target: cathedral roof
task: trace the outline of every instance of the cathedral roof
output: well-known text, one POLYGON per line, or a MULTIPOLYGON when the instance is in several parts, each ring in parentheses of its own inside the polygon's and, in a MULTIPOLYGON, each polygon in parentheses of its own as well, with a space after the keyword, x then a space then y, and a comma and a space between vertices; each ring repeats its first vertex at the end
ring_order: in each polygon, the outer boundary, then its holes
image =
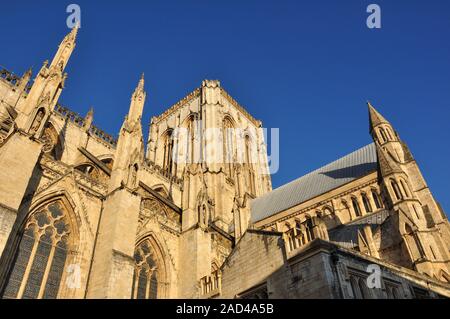
POLYGON ((337 160, 284 185, 252 201, 251 208, 251 222, 257 222, 285 210, 318 196, 377 170, 377 157, 375 145, 372 143, 347 155, 337 160))

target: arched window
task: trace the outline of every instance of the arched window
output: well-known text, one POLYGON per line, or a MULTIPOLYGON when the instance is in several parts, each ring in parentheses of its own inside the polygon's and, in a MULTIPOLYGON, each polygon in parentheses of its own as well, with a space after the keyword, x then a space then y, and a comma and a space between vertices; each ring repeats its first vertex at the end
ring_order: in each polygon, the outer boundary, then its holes
POLYGON ((57 201, 47 205, 31 215, 26 222, 24 231, 14 260, 15 260, 9 275, 3 297, 8 299, 12 298, 37 299, 55 299, 58 295, 70 244, 72 235, 69 228, 69 220, 61 202, 57 201))
POLYGON ((387 126, 385 129, 388 137, 390 139, 388 140, 393 140, 390 130, 387 126))
POLYGON ((308 216, 305 221, 304 223, 306 230, 306 234, 308 242, 314 239, 313 226, 312 218, 309 216, 308 216))
POLYGON ((362 195, 362 199, 363 203, 366 213, 368 213, 372 212, 372 208, 368 198, 367 198, 366 194, 363 193, 362 195))
POLYGON ((380 128, 379 131, 380 137, 381 135, 381 139, 383 143, 387 141, 387 139, 384 131, 383 128, 380 128))
POLYGON ((234 127, 230 119, 226 117, 223 122, 223 150, 224 162, 226 173, 229 177, 233 177, 234 173, 233 167, 234 161, 235 140, 235 136, 234 127))
POLYGON ((163 168, 164 172, 165 172, 170 175, 174 172, 176 172, 176 167, 174 170, 173 155, 173 148, 174 146, 173 131, 171 130, 166 133, 164 140, 164 149, 163 168))
POLYGON ((354 196, 352 199, 352 203, 354 211, 356 216, 358 217, 362 216, 362 215, 359 204, 356 198, 354 196))
POLYGON ((394 192, 396 199, 399 200, 403 199, 403 196, 401 191, 396 181, 395 180, 391 180, 391 186, 394 192))
POLYGON ((155 252, 149 239, 146 239, 136 247, 134 256, 135 264, 134 276, 132 288, 132 299, 155 299, 159 297, 161 292, 160 285, 161 281, 160 277, 161 267, 158 263, 158 257, 155 252))
POLYGON ((371 192, 373 200, 377 209, 378 209, 382 208, 379 196, 375 190, 372 190, 371 192))
POLYGON ((305 231, 304 233, 303 228, 300 221, 298 220, 296 220, 295 224, 295 228, 296 238, 300 246, 306 244, 305 231))
POLYGON ((402 187, 404 193, 406 197, 410 197, 407 184, 401 179, 400 178, 400 183, 402 187))

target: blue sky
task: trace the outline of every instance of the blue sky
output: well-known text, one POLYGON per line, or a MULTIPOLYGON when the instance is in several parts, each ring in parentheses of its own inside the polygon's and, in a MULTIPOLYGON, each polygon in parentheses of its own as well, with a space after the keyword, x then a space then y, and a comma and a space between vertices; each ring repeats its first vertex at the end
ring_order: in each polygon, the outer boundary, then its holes
POLYGON ((368 132, 368 117, 365 101, 369 100, 394 126, 410 147, 431 189, 446 211, 450 212, 450 200, 447 183, 450 179, 449 150, 450 131, 448 123, 450 115, 450 1, 373 0, 267 1, 258 0, 230 1, 74 1, 10 1, 1 3, 0 33, 1 37, 0 65, 20 75, 31 65, 36 72, 44 60, 51 59, 61 39, 69 31, 66 26, 66 6, 72 2, 81 6, 81 27, 76 48, 67 68, 69 76, 60 102, 78 113, 85 114, 92 105, 95 109, 94 124, 116 136, 128 108, 130 95, 143 71, 146 75, 147 101, 143 117, 145 131, 151 116, 160 113, 198 86, 204 78, 219 79, 223 87, 267 127, 280 128, 280 170, 272 176, 274 187, 285 183, 371 142, 368 132), (382 9, 382 29, 366 28, 366 6, 376 2, 382 9))

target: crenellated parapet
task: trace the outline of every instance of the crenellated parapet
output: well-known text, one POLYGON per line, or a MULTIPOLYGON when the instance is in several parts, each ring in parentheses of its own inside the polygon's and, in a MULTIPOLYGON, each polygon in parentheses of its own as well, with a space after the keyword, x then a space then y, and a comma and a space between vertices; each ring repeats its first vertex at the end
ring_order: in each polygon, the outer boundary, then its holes
MULTIPOLYGON (((77 126, 81 128, 85 127, 86 123, 86 119, 77 113, 65 107, 58 103, 57 104, 54 110, 56 114, 65 119, 66 119, 77 126)), ((117 145, 117 139, 112 136, 96 126, 91 124, 88 130, 89 133, 100 142, 111 148, 115 149, 117 145)))

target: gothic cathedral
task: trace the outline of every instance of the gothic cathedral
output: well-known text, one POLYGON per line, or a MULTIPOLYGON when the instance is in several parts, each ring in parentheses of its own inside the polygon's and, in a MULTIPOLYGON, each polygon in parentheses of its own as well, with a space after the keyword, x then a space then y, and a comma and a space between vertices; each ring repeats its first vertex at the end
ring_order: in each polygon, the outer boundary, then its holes
POLYGON ((199 87, 161 114, 151 118, 148 140, 143 141, 142 116, 146 95, 143 74, 131 96, 129 110, 116 139, 93 124, 94 113, 92 109, 83 117, 61 105, 59 100, 67 75, 64 71, 75 46, 78 29, 74 28, 62 41, 52 61, 45 61, 32 82, 32 70, 19 77, 4 69, 0 71, 0 297, 5 298, 346 298, 352 299, 387 298, 397 299, 450 297, 450 228, 446 215, 430 191, 410 150, 391 124, 369 103, 369 127, 373 143, 274 190, 272 188, 262 122, 253 117, 214 80, 204 80, 199 87), (376 271, 379 280, 369 280, 376 271))

